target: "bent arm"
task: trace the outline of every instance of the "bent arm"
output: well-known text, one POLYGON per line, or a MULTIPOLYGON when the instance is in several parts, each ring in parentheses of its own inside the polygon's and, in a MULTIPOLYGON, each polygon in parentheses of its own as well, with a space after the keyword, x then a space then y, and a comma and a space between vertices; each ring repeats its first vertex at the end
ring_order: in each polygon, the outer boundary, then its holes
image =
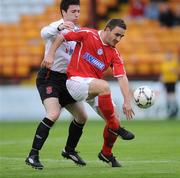
POLYGON ((55 40, 52 44, 47 54, 48 55, 52 57, 54 57, 56 51, 59 46, 63 43, 64 39, 64 38, 61 34, 57 36, 55 40))
POLYGON ((50 68, 52 65, 54 61, 54 59, 55 53, 58 47, 63 43, 64 39, 65 38, 61 35, 58 35, 55 40, 52 44, 50 48, 49 49, 49 50, 45 56, 41 64, 41 68, 42 67, 50 68))
POLYGON ((59 23, 53 23, 49 25, 44 27, 43 29, 42 27, 41 33, 41 37, 45 40, 49 38, 54 38, 61 32, 65 29, 69 31, 73 30, 75 27, 75 26, 72 22, 68 21, 66 21, 66 22, 58 24, 59 23))

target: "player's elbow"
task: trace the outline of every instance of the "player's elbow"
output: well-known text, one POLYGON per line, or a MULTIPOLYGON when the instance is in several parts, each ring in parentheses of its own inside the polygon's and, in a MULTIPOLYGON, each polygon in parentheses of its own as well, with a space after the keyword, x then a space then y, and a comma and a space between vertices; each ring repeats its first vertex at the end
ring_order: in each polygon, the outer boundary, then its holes
POLYGON ((46 37, 45 28, 42 28, 40 33, 42 38, 45 39, 46 37))
POLYGON ((41 33, 41 36, 44 40, 50 37, 51 37, 51 35, 48 31, 46 27, 43 27, 41 30, 40 35, 41 33))
POLYGON ((127 75, 125 74, 123 75, 121 75, 117 77, 118 81, 127 80, 128 80, 127 75))

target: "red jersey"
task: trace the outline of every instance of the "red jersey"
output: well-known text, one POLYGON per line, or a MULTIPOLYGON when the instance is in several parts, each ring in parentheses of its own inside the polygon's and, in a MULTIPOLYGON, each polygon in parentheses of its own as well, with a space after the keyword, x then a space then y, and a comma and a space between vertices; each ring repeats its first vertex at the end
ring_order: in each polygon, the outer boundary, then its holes
POLYGON ((118 77, 124 75, 125 73, 124 64, 123 66, 123 61, 118 52, 115 48, 103 43, 101 39, 97 30, 86 28, 82 28, 78 30, 73 32, 73 31, 63 35, 65 40, 68 41, 76 41, 77 43, 73 54, 69 65, 67 69, 67 74, 69 78, 73 76, 88 77, 98 78, 102 78, 104 70, 105 71, 110 65, 112 68, 114 77, 118 77))

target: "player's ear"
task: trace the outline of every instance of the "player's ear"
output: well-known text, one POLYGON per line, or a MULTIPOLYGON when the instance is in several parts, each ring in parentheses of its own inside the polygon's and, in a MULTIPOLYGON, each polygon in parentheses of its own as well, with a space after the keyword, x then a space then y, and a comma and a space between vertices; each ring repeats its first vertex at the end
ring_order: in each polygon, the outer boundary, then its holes
POLYGON ((64 17, 65 16, 67 12, 64 10, 62 10, 62 17, 64 17))
POLYGON ((106 32, 110 32, 112 30, 108 27, 106 27, 105 30, 106 32))

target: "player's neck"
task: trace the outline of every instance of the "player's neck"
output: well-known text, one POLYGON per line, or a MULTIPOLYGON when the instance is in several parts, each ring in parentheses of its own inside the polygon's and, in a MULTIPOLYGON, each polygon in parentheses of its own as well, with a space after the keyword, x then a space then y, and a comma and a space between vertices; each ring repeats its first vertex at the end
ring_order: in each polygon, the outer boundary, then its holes
POLYGON ((108 45, 108 44, 106 40, 106 36, 104 30, 101 30, 99 34, 101 39, 104 44, 108 45))

